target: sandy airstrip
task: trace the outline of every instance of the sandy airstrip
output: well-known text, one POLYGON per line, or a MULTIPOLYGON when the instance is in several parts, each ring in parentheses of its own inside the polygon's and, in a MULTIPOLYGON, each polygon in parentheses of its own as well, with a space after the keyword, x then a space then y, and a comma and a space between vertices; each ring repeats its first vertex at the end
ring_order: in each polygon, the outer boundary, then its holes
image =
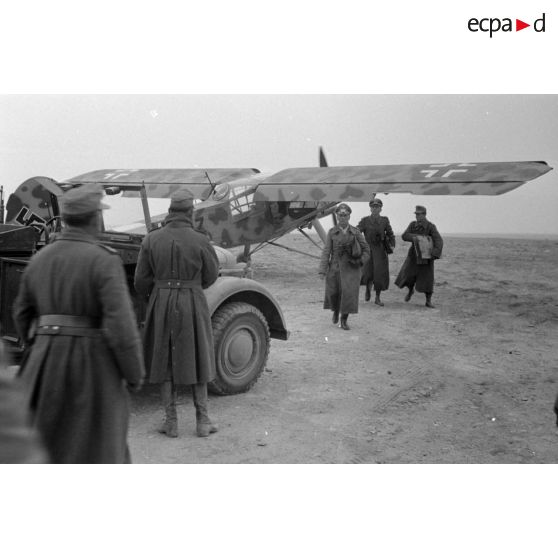
MULTIPOLYGON (((154 432, 160 417, 157 389, 148 388, 134 398, 130 440, 134 463, 555 463, 558 459, 558 432, 552 407, 558 388, 558 275, 558 238, 497 238, 445 237, 443 258, 436 263, 435 310, 425 308, 423 295, 417 294, 408 304, 403 301, 404 292, 393 285, 383 294, 384 308, 361 300, 359 314, 350 318, 351 331, 345 332, 332 325, 329 311, 322 310, 323 284, 317 276, 317 260, 268 246, 253 258, 254 278, 265 283, 280 303, 291 334, 288 341, 273 340, 267 367, 257 384, 246 394, 210 398, 210 410, 221 431, 204 440, 194 436, 194 413, 190 397, 183 392, 179 399, 180 437, 172 440, 154 432)), ((395 252, 389 259, 392 282, 404 259, 408 245, 399 239, 395 252)), ((301 250, 312 250, 307 240, 291 234, 281 242, 301 250)))

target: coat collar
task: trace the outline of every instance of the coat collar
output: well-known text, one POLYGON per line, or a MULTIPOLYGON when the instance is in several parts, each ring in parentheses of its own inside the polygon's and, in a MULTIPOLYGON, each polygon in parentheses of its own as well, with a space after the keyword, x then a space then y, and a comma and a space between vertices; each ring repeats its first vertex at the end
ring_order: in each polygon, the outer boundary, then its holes
POLYGON ((425 220, 421 222, 415 220, 414 222, 416 227, 422 227, 427 228, 429 225, 430 227, 430 222, 427 220, 425 220))
POLYGON ((65 240, 86 242, 94 244, 99 244, 99 239, 93 235, 78 227, 68 227, 61 232, 62 233, 56 235, 53 241, 60 240, 65 240))
MULTIPOLYGON (((333 228, 333 234, 339 234, 343 232, 341 228, 339 225, 335 225, 333 228)), ((355 234, 356 228, 349 224, 347 230, 348 234, 349 233, 355 234)))
POLYGON ((184 213, 179 212, 173 213, 168 214, 164 221, 164 226, 170 225, 173 226, 182 226, 193 227, 193 220, 184 213))

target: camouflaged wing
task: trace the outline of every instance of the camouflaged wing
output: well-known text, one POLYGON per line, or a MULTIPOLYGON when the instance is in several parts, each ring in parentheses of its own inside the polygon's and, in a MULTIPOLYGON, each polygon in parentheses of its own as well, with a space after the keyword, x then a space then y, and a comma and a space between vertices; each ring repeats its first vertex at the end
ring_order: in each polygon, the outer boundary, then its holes
MULTIPOLYGON (((98 183, 105 187, 111 186, 144 185, 148 197, 155 198, 170 198, 173 193, 182 189, 189 189, 197 199, 206 199, 215 184, 232 181, 259 173, 259 169, 249 168, 196 168, 194 169, 111 169, 97 170, 73 177, 65 182, 72 183, 98 183)), ((122 196, 135 197, 139 196, 138 191, 125 191, 122 196)))
POLYGON ((539 177, 551 170, 549 165, 542 161, 518 162, 460 163, 322 167, 286 169, 264 179, 259 185, 255 195, 255 201, 350 201, 355 202, 368 201, 372 193, 408 193, 420 195, 499 195, 516 188, 529 181, 539 177))

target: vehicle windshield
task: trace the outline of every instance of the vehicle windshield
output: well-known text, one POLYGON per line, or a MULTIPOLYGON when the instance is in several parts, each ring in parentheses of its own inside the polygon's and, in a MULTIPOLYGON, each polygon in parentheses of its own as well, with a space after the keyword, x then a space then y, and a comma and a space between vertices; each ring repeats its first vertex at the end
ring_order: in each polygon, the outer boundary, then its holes
MULTIPOLYGON (((122 193, 114 195, 105 196, 102 201, 111 207, 110 209, 104 210, 103 215, 105 230, 110 231, 125 232, 139 234, 145 234, 146 232, 142 202, 140 196, 128 197, 123 197, 122 193)), ((166 216, 170 202, 169 198, 148 198, 149 211, 152 223, 162 221, 166 216)))

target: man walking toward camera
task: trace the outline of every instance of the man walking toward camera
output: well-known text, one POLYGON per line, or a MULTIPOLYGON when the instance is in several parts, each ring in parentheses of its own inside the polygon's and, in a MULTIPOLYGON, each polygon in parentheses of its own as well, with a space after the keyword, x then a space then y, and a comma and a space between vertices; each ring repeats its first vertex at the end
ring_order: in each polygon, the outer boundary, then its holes
POLYGON ((379 198, 373 198, 369 204, 371 215, 362 219, 357 226, 364 236, 370 248, 370 259, 363 268, 361 283, 365 285, 365 301, 369 301, 371 297, 371 287, 374 287, 375 295, 375 305, 384 306, 380 298, 381 292, 389 289, 389 263, 388 254, 392 253, 395 246, 395 237, 388 218, 380 215, 384 203, 379 198))
POLYGON ((187 190, 172 195, 168 214, 163 227, 148 234, 143 240, 135 273, 135 288, 139 294, 149 298, 144 329, 144 349, 149 382, 161 384, 161 397, 165 412, 165 419, 158 431, 170 437, 178 437, 178 425, 176 407, 176 385, 190 385, 196 410, 197 436, 206 437, 218 430, 209 418, 208 411, 207 383, 215 378, 215 367, 211 318, 203 290, 217 281, 219 264, 216 254, 207 237, 193 228, 193 195, 187 190))
POLYGON ((394 283, 401 288, 405 287, 409 289, 404 301, 409 302, 415 291, 425 293, 426 301, 425 306, 429 308, 435 308, 431 301, 434 287, 434 260, 439 259, 442 253, 443 241, 435 225, 426 219, 426 210, 424 206, 417 205, 415 212, 416 220, 410 223, 402 236, 403 240, 411 243, 407 256, 394 283))
POLYGON ((127 443, 129 412, 129 396, 126 389, 138 390, 142 383, 144 372, 140 338, 121 260, 116 251, 99 243, 96 236, 100 228, 102 204, 102 187, 95 185, 75 187, 61 197, 61 215, 66 227, 55 240, 32 257, 24 273, 14 307, 14 320, 20 338, 28 348, 19 373, 25 392, 25 400, 52 463, 126 463, 131 461, 127 443))
POLYGON ((341 203, 334 209, 339 223, 328 231, 326 241, 323 249, 318 272, 320 277, 325 280, 324 309, 332 310, 332 322, 344 330, 350 330, 348 323, 348 317, 350 313, 358 313, 358 298, 362 267, 367 263, 370 255, 370 249, 361 232, 349 224, 351 209, 347 204, 341 203))

